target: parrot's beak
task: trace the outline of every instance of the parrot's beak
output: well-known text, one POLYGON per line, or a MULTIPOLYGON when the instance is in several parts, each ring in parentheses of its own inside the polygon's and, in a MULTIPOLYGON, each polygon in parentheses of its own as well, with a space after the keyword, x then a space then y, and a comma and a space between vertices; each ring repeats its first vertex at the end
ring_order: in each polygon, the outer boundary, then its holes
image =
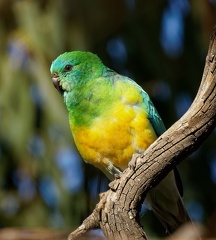
POLYGON ((59 77, 56 73, 53 73, 52 76, 52 81, 55 88, 62 94, 64 93, 64 91, 61 86, 60 84, 59 77))

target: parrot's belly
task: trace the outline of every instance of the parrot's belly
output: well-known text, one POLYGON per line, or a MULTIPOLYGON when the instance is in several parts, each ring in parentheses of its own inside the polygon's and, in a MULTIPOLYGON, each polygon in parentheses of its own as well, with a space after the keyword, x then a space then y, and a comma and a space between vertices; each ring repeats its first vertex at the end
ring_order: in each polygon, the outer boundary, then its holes
POLYGON ((120 102, 104 116, 95 118, 91 126, 85 127, 87 126, 77 127, 71 126, 71 128, 74 138, 78 150, 85 161, 99 167, 101 163, 106 163, 107 159, 115 166, 122 170, 126 168, 133 154, 138 151, 147 149, 147 148, 157 137, 155 132, 148 118, 146 113, 143 109, 136 106, 126 105, 120 102))

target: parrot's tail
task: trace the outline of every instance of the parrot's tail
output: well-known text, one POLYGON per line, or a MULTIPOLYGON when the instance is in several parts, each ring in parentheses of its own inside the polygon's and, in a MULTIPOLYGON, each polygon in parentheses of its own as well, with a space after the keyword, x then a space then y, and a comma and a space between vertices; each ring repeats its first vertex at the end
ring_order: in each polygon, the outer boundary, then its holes
POLYGON ((176 204, 177 204, 178 211, 179 213, 178 215, 174 215, 171 210, 169 213, 168 211, 159 206, 154 206, 154 208, 152 209, 154 213, 165 228, 168 233, 171 234, 176 231, 179 227, 190 222, 191 222, 191 220, 186 210, 185 209, 181 199, 180 197, 179 199, 176 204))
POLYGON ((173 233, 174 231, 182 225, 191 222, 190 218, 183 204, 182 199, 178 190, 175 180, 174 172, 172 170, 154 189, 153 187, 147 195, 145 201, 145 203, 150 210, 152 210, 163 225, 169 234, 173 233))

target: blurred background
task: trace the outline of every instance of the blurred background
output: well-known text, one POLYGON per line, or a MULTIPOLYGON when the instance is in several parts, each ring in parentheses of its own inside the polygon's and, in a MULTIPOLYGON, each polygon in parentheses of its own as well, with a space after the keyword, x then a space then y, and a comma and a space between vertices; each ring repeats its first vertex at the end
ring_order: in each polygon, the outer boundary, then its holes
MULTIPOLYGON (((120 73, 129 76, 139 83, 149 94, 168 128, 184 114, 192 103, 200 84, 209 42, 209 37, 216 22, 216 0, 159 0, 155 1, 139 0, 0 0, 0 228, 15 227, 72 229, 80 224, 85 217, 91 212, 98 200, 98 193, 107 189, 107 180, 98 170, 83 162, 75 148, 70 131, 65 107, 61 97, 53 86, 49 70, 51 62, 60 54, 66 51, 77 50, 91 51, 99 55, 105 64, 120 73)), ((215 131, 200 148, 179 166, 184 188, 184 201, 192 219, 204 225, 212 235, 215 234, 216 209, 216 133, 215 131)), ((166 232, 151 212, 147 211, 142 219, 146 233, 153 236, 163 236, 166 232)))

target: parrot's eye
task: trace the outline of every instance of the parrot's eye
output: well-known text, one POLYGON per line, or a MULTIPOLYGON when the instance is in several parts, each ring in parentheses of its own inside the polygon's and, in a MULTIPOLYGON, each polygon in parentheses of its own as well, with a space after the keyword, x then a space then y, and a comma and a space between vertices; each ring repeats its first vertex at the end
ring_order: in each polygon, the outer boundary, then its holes
POLYGON ((68 72, 72 70, 72 65, 66 65, 64 69, 65 72, 68 72))

